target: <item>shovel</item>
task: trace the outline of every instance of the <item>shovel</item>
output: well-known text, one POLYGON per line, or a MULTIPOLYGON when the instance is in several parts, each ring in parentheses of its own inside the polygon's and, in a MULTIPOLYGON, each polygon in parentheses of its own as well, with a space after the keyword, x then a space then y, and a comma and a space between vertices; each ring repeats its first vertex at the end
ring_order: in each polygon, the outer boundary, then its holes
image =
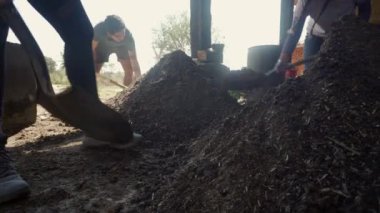
MULTIPOLYGON (((282 83, 285 79, 284 74, 277 73, 275 69, 262 73, 257 72, 250 70, 245 70, 229 72, 224 78, 223 85, 224 89, 235 90, 248 90, 256 88, 260 88, 273 87, 278 85, 282 83)), ((318 56, 316 55, 305 59, 302 59, 294 63, 289 63, 284 69, 291 69, 298 66, 308 62, 314 61, 318 56)))
POLYGON ((132 130, 128 122, 119 114, 101 102, 99 99, 95 98, 79 88, 71 88, 61 93, 57 94, 53 90, 45 60, 43 54, 28 28, 12 2, 0 6, 0 19, 6 22, 13 31, 29 55, 38 87, 38 91, 37 102, 50 112, 53 115, 73 126, 81 129, 89 136, 95 139, 117 143, 125 143, 132 140, 132 130))

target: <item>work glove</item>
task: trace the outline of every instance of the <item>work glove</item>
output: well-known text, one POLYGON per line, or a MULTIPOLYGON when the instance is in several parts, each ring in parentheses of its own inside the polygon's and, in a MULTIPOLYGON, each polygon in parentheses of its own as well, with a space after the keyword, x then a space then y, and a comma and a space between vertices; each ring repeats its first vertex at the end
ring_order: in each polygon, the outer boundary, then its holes
POLYGON ((287 71, 289 63, 280 59, 279 59, 276 64, 275 63, 274 70, 278 73, 285 73, 287 71))

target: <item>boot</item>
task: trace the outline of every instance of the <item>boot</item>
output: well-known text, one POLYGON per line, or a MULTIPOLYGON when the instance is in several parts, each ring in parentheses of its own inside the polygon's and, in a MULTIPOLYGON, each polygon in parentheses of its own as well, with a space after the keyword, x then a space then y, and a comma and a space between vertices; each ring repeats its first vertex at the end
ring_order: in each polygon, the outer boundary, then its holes
POLYGON ((0 133, 0 190, 0 204, 19 198, 24 197, 30 193, 29 185, 23 180, 17 172, 12 164, 12 161, 5 148, 6 141, 7 137, 0 133))

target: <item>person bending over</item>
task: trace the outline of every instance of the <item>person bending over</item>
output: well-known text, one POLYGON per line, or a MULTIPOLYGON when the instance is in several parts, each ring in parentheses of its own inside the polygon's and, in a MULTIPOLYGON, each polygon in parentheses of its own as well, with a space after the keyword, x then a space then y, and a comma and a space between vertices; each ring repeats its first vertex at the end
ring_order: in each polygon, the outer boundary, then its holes
POLYGON ((123 84, 128 87, 132 82, 141 76, 140 67, 137 58, 136 54, 134 38, 130 32, 126 27, 123 21, 119 16, 113 15, 108 15, 105 20, 95 25, 94 30, 94 38, 92 44, 93 53, 95 64, 95 71, 98 76, 104 63, 108 62, 110 54, 116 53, 118 59, 124 71, 124 77, 123 84))

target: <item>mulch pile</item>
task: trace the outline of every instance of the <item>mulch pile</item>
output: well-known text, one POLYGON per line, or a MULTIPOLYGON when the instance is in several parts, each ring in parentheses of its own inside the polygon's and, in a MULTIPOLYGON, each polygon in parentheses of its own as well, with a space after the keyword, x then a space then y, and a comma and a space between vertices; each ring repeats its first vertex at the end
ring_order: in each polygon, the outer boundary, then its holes
POLYGON ((376 47, 380 47, 380 30, 352 17, 348 17, 338 22, 322 48, 321 56, 304 76, 293 80, 289 80, 277 87, 264 91, 264 95, 256 101, 250 102, 239 109, 230 100, 209 84, 193 63, 180 52, 173 53, 156 65, 131 93, 122 95, 116 99, 120 111, 131 119, 136 130, 155 140, 175 142, 184 141, 190 149, 186 163, 175 172, 171 182, 163 184, 152 199, 152 203, 143 210, 158 212, 372 212, 379 211, 380 185, 380 55, 376 47))
POLYGON ((227 92, 220 89, 221 73, 226 73, 226 67, 219 65, 210 66, 206 65, 199 66, 182 51, 176 51, 164 57, 131 89, 118 95, 108 102, 130 121, 135 131, 144 135, 143 146, 140 151, 144 157, 138 159, 136 170, 132 170, 137 180, 133 186, 136 190, 134 197, 125 203, 123 208, 132 211, 145 212, 152 204, 155 199, 155 193, 160 189, 173 181, 175 171, 183 168, 187 163, 190 156, 190 149, 191 141, 195 139, 211 125, 220 123, 233 112, 242 107, 227 92))
POLYGON ((145 138, 155 141, 184 141, 198 136, 199 132, 203 130, 213 122, 217 122, 230 114, 238 105, 234 99, 225 92, 221 91, 216 82, 221 76, 213 75, 198 66, 183 51, 177 51, 165 56, 160 60, 134 88, 127 93, 122 93, 113 99, 113 104, 122 114, 127 116, 131 122, 135 130, 143 134, 145 138))

